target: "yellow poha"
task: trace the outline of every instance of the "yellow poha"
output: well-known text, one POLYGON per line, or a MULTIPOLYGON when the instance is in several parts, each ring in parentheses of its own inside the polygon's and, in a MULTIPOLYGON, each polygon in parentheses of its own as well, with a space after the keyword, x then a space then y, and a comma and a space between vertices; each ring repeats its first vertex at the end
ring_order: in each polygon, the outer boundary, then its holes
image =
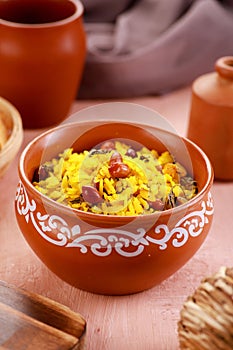
POLYGON ((182 165, 175 161, 171 154, 167 151, 160 154, 155 150, 149 150, 144 146, 138 151, 121 141, 110 142, 103 143, 99 148, 79 153, 75 152, 71 148, 67 149, 56 158, 42 164, 35 174, 33 184, 38 191, 58 202, 83 211, 101 214, 127 216, 148 214, 172 208, 185 203, 196 195, 197 187, 193 178, 187 174, 186 170, 182 165))

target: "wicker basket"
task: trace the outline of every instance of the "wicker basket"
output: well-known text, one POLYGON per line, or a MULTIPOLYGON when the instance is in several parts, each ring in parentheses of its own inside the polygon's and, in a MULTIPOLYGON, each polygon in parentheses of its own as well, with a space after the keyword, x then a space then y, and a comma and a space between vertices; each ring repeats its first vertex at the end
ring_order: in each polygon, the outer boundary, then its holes
POLYGON ((221 267, 219 271, 214 275, 203 279, 200 285, 195 291, 193 295, 188 297, 184 304, 180 314, 180 319, 178 323, 178 334, 180 346, 180 349, 199 350, 233 350, 233 268, 221 267))

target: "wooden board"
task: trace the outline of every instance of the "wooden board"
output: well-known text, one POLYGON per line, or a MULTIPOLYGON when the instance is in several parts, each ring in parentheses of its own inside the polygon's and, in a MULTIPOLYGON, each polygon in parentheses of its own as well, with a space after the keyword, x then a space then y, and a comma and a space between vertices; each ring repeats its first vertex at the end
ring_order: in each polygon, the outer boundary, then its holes
POLYGON ((85 332, 86 322, 81 315, 72 311, 68 308, 50 299, 37 294, 26 291, 7 284, 4 282, 0 281, 0 350, 35 350, 39 349, 54 350, 60 350, 77 349, 79 344, 80 339, 85 332))

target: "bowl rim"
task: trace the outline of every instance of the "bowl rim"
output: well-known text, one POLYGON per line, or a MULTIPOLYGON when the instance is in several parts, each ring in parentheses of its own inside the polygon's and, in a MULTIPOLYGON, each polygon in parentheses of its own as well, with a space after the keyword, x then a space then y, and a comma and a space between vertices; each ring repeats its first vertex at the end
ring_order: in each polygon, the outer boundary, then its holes
MULTIPOLYGON (((207 188, 211 186, 213 182, 214 176, 213 168, 209 159, 203 150, 196 144, 192 141, 187 138, 166 130, 145 124, 136 122, 133 124, 137 127, 149 127, 172 135, 180 138, 192 146, 202 157, 206 165, 208 175, 208 179, 202 189, 191 199, 185 203, 173 208, 160 211, 149 214, 138 215, 120 216, 110 214, 108 215, 89 212, 85 212, 81 210, 67 206, 67 205, 57 202, 37 190, 33 185, 26 175, 24 171, 24 161, 27 154, 30 149, 36 142, 50 134, 56 133, 58 131, 65 128, 80 125, 94 123, 98 122, 109 123, 109 120, 105 119, 97 120, 89 121, 77 121, 56 126, 44 132, 37 136, 26 145, 20 156, 18 164, 18 169, 19 175, 24 183, 28 185, 31 190, 38 196, 42 198, 43 203, 48 203, 49 206, 58 208, 64 212, 72 212, 87 219, 96 218, 100 219, 108 218, 112 220, 117 220, 118 217, 122 221, 128 221, 138 217, 145 218, 151 218, 163 215, 175 214, 176 213, 178 214, 185 209, 186 210, 196 204, 203 196, 206 192, 207 188)), ((111 123, 127 124, 128 126, 129 122, 127 121, 123 121, 111 120, 111 123)))
POLYGON ((22 142, 23 138, 23 129, 22 120, 19 112, 10 101, 2 97, 0 97, 0 107, 2 106, 4 110, 8 112, 12 121, 12 127, 10 135, 6 142, 3 146, 0 153, 0 157, 4 157, 9 151, 11 149, 16 146, 14 141, 17 141, 18 147, 19 148, 22 142))

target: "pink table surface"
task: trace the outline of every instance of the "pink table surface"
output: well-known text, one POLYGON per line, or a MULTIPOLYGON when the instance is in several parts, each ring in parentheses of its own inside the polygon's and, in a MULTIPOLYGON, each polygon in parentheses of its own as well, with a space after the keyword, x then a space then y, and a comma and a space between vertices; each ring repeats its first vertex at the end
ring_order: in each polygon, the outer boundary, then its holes
MULTIPOLYGON (((18 181, 17 164, 20 153, 24 146, 43 130, 25 130, 22 148, 4 177, 0 181, 0 279, 33 292, 40 293, 61 303, 82 314, 87 322, 87 328, 83 349, 90 350, 178 350, 177 324, 179 313, 183 303, 199 284, 202 278, 215 272, 223 265, 228 266, 233 266, 233 249, 232 238, 233 216, 233 183, 215 182, 212 191, 215 203, 215 212, 213 224, 210 233, 201 248, 187 264, 171 277, 159 285, 149 290, 133 295, 117 297, 97 295, 76 289, 63 282, 45 267, 35 255, 25 241, 17 226, 14 211, 14 198, 18 181)), ((126 101, 140 104, 156 110, 173 124, 176 130, 182 135, 186 134, 189 113, 191 93, 190 88, 182 89, 161 97, 147 97, 131 99, 126 101)), ((97 104, 104 101, 76 101, 71 109, 70 114, 80 110, 85 107, 97 104)))

